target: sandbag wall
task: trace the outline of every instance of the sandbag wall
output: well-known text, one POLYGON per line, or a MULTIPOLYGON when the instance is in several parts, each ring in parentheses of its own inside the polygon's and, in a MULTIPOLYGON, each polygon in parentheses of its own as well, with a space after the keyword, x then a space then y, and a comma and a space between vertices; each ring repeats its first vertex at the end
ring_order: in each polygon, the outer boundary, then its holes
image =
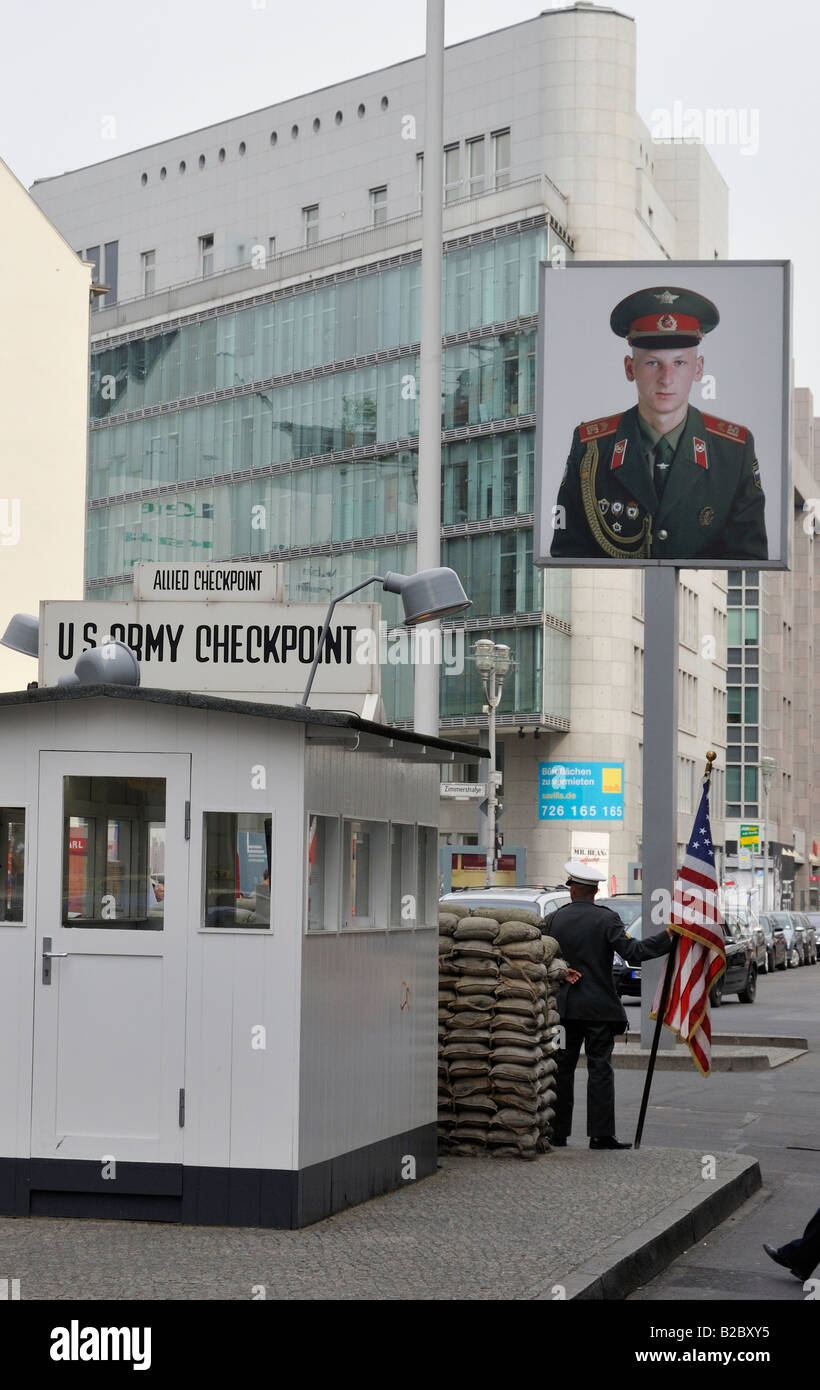
POLYGON ((439 1036, 438 1133, 441 1150, 457 1154, 534 1157, 548 1151, 554 1107, 558 1015, 554 993, 568 970, 555 939, 542 934, 538 915, 526 909, 492 908, 469 909, 450 905, 439 917, 439 1036))

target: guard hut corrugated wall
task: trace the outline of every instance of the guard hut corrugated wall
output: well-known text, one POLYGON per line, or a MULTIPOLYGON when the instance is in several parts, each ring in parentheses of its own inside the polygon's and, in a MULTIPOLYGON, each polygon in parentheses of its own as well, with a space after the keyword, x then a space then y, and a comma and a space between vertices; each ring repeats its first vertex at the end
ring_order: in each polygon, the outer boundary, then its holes
POLYGON ((100 686, 0 695, 0 836, 4 877, 0 894, 0 1212, 99 1215, 235 1225, 298 1226, 435 1169, 437 949, 436 932, 439 763, 464 753, 462 746, 408 734, 343 715, 150 690, 100 686))

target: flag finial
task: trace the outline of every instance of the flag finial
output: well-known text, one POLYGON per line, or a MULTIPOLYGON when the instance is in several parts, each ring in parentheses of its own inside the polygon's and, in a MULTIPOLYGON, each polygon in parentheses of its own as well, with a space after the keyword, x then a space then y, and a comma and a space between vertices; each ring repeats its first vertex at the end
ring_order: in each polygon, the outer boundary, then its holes
POLYGON ((712 772, 713 764, 717 757, 717 753, 713 749, 706 752, 706 767, 704 775, 706 780, 710 780, 712 772))

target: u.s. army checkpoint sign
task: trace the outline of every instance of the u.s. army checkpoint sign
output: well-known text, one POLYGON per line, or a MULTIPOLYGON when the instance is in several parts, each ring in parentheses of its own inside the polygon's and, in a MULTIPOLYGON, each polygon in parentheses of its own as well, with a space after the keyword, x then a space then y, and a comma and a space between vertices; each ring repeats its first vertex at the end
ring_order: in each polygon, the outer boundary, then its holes
MULTIPOLYGON (((294 703, 303 694, 326 613, 326 606, 249 601, 180 601, 176 594, 170 601, 42 602, 40 616, 40 685, 54 686, 60 678, 72 674, 79 655, 112 639, 124 642, 138 657, 142 686, 294 703)), ((376 604, 339 604, 335 610, 314 684, 318 704, 326 706, 330 697, 363 706, 363 697, 380 693, 380 665, 366 655, 374 646, 365 637, 379 630, 380 607, 376 604)))

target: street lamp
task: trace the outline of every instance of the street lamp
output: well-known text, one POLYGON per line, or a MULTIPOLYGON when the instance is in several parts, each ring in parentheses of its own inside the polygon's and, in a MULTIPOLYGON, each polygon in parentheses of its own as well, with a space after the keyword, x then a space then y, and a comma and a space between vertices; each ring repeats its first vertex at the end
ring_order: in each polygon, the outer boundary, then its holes
POLYGON ((305 692, 300 702, 300 706, 307 706, 311 689, 335 607, 338 602, 374 582, 379 582, 387 592, 400 594, 404 611, 404 626, 411 626, 460 612, 471 605, 455 571, 445 566, 423 570, 411 576, 389 571, 382 575, 370 576, 331 600, 318 641, 305 692))
POLYGON ((476 667, 482 677, 485 702, 483 712, 488 714, 489 773, 488 780, 487 805, 486 887, 494 886, 497 856, 496 851, 497 787, 498 775, 496 771, 496 710, 501 699, 504 681, 512 665, 511 648, 507 645, 494 643, 492 639, 479 639, 474 645, 476 667))
POLYGON ((768 817, 769 792, 772 779, 777 768, 776 760, 769 757, 762 757, 759 765, 762 778, 764 795, 763 800, 764 813, 763 818, 763 889, 762 900, 764 913, 768 908, 768 852, 769 848, 768 817))

